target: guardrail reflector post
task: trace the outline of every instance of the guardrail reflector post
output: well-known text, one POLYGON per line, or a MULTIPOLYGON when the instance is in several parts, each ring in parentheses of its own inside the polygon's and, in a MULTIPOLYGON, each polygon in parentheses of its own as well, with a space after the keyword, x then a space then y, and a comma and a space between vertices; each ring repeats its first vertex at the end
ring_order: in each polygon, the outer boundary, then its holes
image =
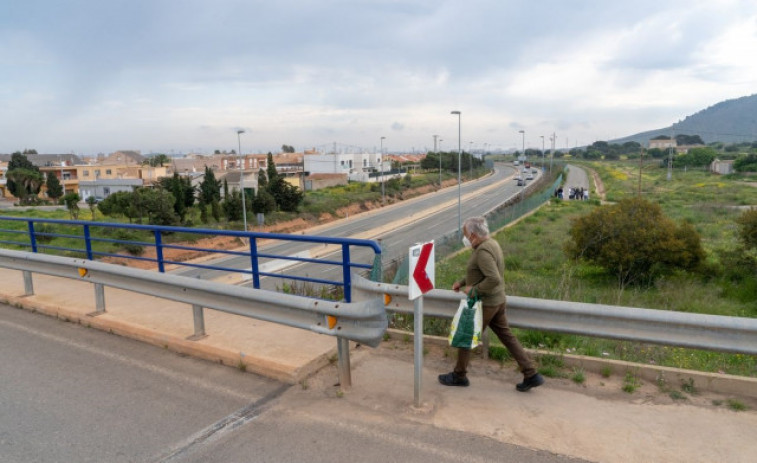
POLYGON ((79 267, 78 269, 77 269, 80 276, 80 277, 84 277, 87 276, 88 272, 88 269, 79 267))
POLYGON ((328 314, 327 319, 329 329, 333 329, 336 326, 337 322, 337 318, 333 316, 329 315, 328 314))
POLYGON ((34 295, 33 283, 32 274, 30 271, 23 271, 24 286, 24 290, 25 290, 24 296, 30 296, 34 295))

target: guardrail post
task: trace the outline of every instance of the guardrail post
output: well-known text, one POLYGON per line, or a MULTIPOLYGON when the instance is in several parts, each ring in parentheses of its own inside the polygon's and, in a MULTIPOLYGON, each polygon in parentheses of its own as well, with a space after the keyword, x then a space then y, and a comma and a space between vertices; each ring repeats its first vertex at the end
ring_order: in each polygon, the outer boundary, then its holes
POLYGON ((421 406, 422 371, 423 369, 423 296, 415 298, 414 305, 414 404, 417 408, 421 406))
POLYGON ((208 337, 205 331, 204 316, 204 309, 201 305, 193 304, 192 307, 193 311, 194 325, 194 334, 186 338, 187 340, 194 341, 208 337))
POLYGON ((32 273, 29 271, 23 271, 24 287, 25 292, 24 296, 30 296, 34 295, 33 281, 32 277, 32 273))
POLYGON ((350 358, 349 349, 349 340, 341 337, 337 337, 338 363, 339 384, 342 389, 346 389, 350 388, 352 384, 351 381, 350 358))
POLYGON ((95 297, 96 307, 96 311, 86 315, 93 316, 97 316, 105 313, 105 302, 104 285, 100 283, 94 283, 95 297))

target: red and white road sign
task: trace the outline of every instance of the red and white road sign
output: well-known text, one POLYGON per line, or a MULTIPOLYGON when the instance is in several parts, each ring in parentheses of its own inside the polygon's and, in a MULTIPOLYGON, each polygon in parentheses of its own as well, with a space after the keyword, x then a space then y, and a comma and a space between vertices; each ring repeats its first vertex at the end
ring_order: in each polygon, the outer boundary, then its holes
POLYGON ((434 289, 435 271, 434 242, 416 244, 409 249, 409 268, 410 272, 409 285, 409 292, 408 296, 409 300, 413 300, 433 289, 434 289))

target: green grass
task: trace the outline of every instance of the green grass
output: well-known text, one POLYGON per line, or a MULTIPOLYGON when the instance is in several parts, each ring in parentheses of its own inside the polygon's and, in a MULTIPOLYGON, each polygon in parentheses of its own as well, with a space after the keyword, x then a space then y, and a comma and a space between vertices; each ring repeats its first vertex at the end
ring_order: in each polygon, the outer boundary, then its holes
MULTIPOLYGON (((717 273, 693 274, 680 272, 667 275, 650 287, 620 287, 615 279, 598 266, 568 260, 561 249, 568 238, 572 220, 589 213, 598 206, 592 202, 555 201, 545 205, 527 219, 493 234, 505 253, 505 281, 508 294, 528 297, 741 317, 757 317, 757 276, 739 281, 729 281, 717 273)), ((674 220, 684 220, 693 224, 702 236, 709 267, 716 269, 722 266, 720 250, 733 249, 738 245, 736 219, 742 212, 726 206, 757 203, 757 189, 734 179, 726 179, 700 171, 674 172, 672 182, 666 181, 666 170, 649 163, 643 169, 642 193, 649 199, 660 203, 666 215, 674 220), (714 197, 706 196, 714 192, 719 194, 714 197)), ((524 346, 564 352, 568 349, 577 354, 704 371, 757 377, 757 356, 732 354, 593 338, 582 336, 514 329, 524 346)), ((607 199, 616 200, 636 193, 638 186, 638 162, 590 163, 589 167, 600 173, 607 190, 615 195, 607 199)), ((449 287, 464 270, 470 252, 464 252, 438 264, 436 269, 437 287, 449 287)), ((491 345, 498 345, 498 340, 493 336, 491 345)))

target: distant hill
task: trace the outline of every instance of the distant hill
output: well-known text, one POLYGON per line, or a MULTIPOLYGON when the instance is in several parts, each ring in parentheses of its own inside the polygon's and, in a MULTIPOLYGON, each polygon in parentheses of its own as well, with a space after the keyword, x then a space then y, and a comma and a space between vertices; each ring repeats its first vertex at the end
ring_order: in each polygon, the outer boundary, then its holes
POLYGON ((673 136, 680 134, 691 135, 699 135, 705 143, 719 142, 732 143, 757 141, 757 94, 754 95, 723 101, 687 117, 683 120, 668 127, 644 132, 611 141, 613 143, 622 143, 630 141, 636 141, 644 146, 648 146, 648 140, 658 135, 673 136))

